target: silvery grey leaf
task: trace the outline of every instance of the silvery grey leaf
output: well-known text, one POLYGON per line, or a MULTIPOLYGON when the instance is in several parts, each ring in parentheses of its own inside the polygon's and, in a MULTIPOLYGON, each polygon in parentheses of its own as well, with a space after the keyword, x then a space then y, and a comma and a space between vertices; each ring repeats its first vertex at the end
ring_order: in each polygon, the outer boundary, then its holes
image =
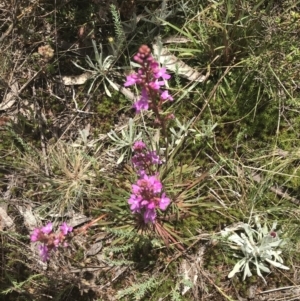
POLYGON ((170 53, 166 47, 159 47, 156 42, 153 45, 153 51, 154 55, 158 58, 159 63, 166 67, 169 71, 176 72, 180 76, 185 78, 191 81, 202 82, 204 81, 205 77, 204 75, 203 75, 195 69, 189 66, 179 59, 174 55, 170 53))
POLYGON ((103 246, 103 244, 101 241, 99 242, 94 243, 86 253, 86 256, 93 256, 100 252, 103 246))

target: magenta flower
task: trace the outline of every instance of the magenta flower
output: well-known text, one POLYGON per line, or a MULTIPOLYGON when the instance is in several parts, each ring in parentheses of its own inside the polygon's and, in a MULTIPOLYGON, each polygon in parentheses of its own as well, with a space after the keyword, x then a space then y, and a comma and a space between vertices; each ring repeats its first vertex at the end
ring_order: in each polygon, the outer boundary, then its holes
POLYGON ((128 201, 132 213, 143 213, 144 223, 154 222, 156 217, 156 209, 166 210, 166 209, 170 203, 170 199, 165 196, 164 192, 161 196, 162 184, 159 179, 155 176, 149 176, 145 174, 136 182, 137 183, 132 185, 132 192, 131 196, 128 201))
POLYGON ((161 77, 162 78, 167 80, 171 78, 171 76, 167 73, 166 72, 166 68, 158 68, 158 69, 156 72, 155 70, 154 77, 157 79, 161 77))
POLYGON ((39 237, 42 232, 41 231, 39 228, 35 228, 33 231, 33 232, 30 237, 30 240, 33 242, 35 242, 39 240, 39 237))
POLYGON ((132 162, 134 167, 137 171, 140 176, 141 176, 150 171, 153 169, 156 169, 156 165, 162 164, 160 158, 155 151, 149 151, 145 149, 141 151, 136 151, 135 155, 132 158, 132 162))
POLYGON ((56 236, 53 242, 53 243, 56 248, 59 247, 59 246, 61 242, 61 237, 60 236, 56 236))
POLYGON ((125 87, 133 85, 137 83, 138 79, 138 78, 137 74, 134 73, 129 75, 126 78, 126 82, 124 84, 125 87))
POLYGON ((157 151, 149 151, 146 155, 147 161, 150 162, 151 165, 157 165, 162 163, 162 162, 156 152, 157 151))
POLYGON ((168 100, 173 101, 173 97, 171 96, 167 90, 166 90, 162 92, 160 96, 162 100, 168 100))
POLYGON ((128 201, 129 205, 130 205, 130 209, 133 213, 137 213, 141 211, 141 197, 138 196, 134 194, 132 194, 128 201))
POLYGON ((157 91, 161 88, 160 87, 164 85, 164 81, 160 81, 156 80, 151 82, 147 85, 150 87, 150 88, 156 91, 157 91))
POLYGON ((39 246, 39 253, 41 257, 43 262, 46 262, 49 258, 49 251, 48 247, 44 244, 43 244, 39 246))
POLYGON ((136 110, 136 113, 140 113, 143 109, 144 110, 152 109, 155 113, 160 121, 160 123, 164 128, 164 119, 160 116, 160 112, 163 101, 161 100, 174 100, 166 91, 161 91, 161 87, 165 86, 165 80, 169 80, 171 77, 166 71, 166 67, 160 68, 158 63, 151 54, 150 48, 146 45, 142 45, 139 49, 138 53, 134 56, 134 60, 141 65, 137 73, 134 73, 127 76, 124 85, 126 87, 136 84, 141 87, 141 96, 138 101, 135 102, 133 106, 136 110))
POLYGON ((64 235, 66 235, 70 232, 72 232, 73 228, 69 226, 64 222, 60 227, 61 230, 64 235))
POLYGON ((51 250, 55 250, 60 246, 67 246, 67 243, 65 241, 66 237, 69 233, 73 231, 73 228, 69 226, 64 222, 60 227, 60 232, 58 233, 53 233, 53 229, 52 224, 50 221, 46 226, 39 228, 35 228, 30 236, 31 243, 32 242, 40 242, 39 249, 39 253, 43 261, 47 261, 49 258, 49 254, 51 250))
POLYGON ((166 211, 166 209, 170 203, 171 202, 170 199, 165 196, 165 193, 163 193, 160 200, 159 204, 159 208, 164 211, 165 209, 166 211))
POLYGON ((141 151, 146 148, 146 146, 144 142, 142 141, 136 141, 133 146, 133 150, 136 151, 141 151))
POLYGON ((142 92, 141 97, 138 101, 134 103, 133 107, 135 108, 137 113, 138 113, 142 110, 148 110, 149 106, 148 100, 148 96, 147 93, 145 89, 143 89, 142 92))
POLYGON ((156 213, 155 210, 147 210, 144 212, 143 219, 144 217, 144 221, 147 225, 147 223, 154 223, 156 217, 156 213))
POLYGON ((143 184, 146 183, 148 189, 152 190, 154 194, 155 193, 160 193, 162 189, 162 183, 155 177, 157 176, 149 176, 145 175, 143 178, 142 182, 143 184))
POLYGON ((143 110, 148 110, 149 106, 148 101, 147 99, 141 98, 140 100, 134 103, 133 108, 135 108, 137 113, 139 113, 143 110))
POLYGON ((158 72, 159 68, 159 63, 157 61, 153 60, 150 64, 150 67, 154 74, 156 74, 158 72))
POLYGON ((50 221, 46 226, 42 227, 41 230, 44 234, 50 234, 52 231, 52 224, 50 221))
POLYGON ((149 196, 149 194, 153 194, 160 193, 162 188, 162 183, 155 177, 157 176, 153 176, 143 175, 145 176, 137 181, 137 185, 132 185, 132 189, 133 193, 142 195, 143 196, 144 195, 146 200, 149 196))
POLYGON ((156 205, 155 204, 155 199, 156 199, 158 198, 154 198, 149 200, 144 199, 141 201, 141 205, 147 210, 150 210, 155 209, 156 205))

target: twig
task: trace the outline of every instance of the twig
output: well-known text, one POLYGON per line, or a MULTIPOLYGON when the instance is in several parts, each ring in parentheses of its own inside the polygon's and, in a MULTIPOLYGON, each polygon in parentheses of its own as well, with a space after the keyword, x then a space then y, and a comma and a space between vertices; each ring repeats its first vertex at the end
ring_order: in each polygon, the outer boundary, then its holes
POLYGON ((15 23, 16 22, 12 22, 8 28, 2 35, 0 38, 0 43, 11 33, 14 27, 15 23))
MULTIPOLYGON (((75 105, 76 111, 77 113, 92 114, 98 114, 93 112, 88 112, 81 110, 78 108, 78 104, 76 100, 76 95, 75 90, 73 85, 72 88, 72 98, 75 105)), ((87 103, 89 103, 91 99, 91 97, 89 97, 86 104, 84 106, 85 109, 87 107, 87 103)))
POLYGON ((93 220, 87 224, 76 230, 75 229, 76 234, 82 233, 86 233, 87 229, 89 228, 97 222, 107 216, 107 214, 104 214, 102 215, 97 218, 93 220))
POLYGON ((265 291, 257 293, 259 294, 264 294, 273 292, 283 290, 299 288, 300 286, 298 285, 296 286, 289 286, 283 287, 272 289, 265 291))
POLYGON ((35 79, 42 71, 42 69, 41 69, 37 72, 36 72, 34 76, 28 80, 27 81, 18 91, 18 93, 17 93, 19 97, 19 94, 29 85, 31 81, 35 79))

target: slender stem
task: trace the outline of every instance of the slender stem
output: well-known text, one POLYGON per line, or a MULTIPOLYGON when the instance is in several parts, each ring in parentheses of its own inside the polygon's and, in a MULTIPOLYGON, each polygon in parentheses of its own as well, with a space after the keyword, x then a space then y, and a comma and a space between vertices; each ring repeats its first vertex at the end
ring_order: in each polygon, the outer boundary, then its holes
POLYGON ((83 226, 75 231, 73 232, 76 232, 78 234, 84 232, 86 232, 86 230, 100 220, 104 218, 107 214, 104 214, 102 215, 97 218, 93 220, 89 223, 83 226))

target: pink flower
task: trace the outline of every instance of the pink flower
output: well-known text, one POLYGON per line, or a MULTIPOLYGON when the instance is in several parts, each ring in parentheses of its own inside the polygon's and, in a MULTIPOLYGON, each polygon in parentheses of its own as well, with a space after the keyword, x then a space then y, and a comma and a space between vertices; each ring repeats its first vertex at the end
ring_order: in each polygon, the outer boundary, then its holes
POLYGON ((64 222, 60 227, 61 230, 64 235, 66 235, 70 232, 72 232, 73 228, 69 226, 64 222))
POLYGON ((35 242, 39 240, 39 237, 42 232, 41 231, 39 228, 35 228, 33 231, 33 232, 30 237, 31 242, 35 242))
POLYGON ((156 152, 157 151, 148 151, 145 149, 141 150, 136 150, 135 154, 132 158, 132 163, 134 167, 137 171, 141 177, 145 172, 145 170, 149 170, 148 171, 153 169, 153 167, 156 168, 155 165, 161 164, 161 161, 159 157, 156 152))
POLYGON ((149 176, 144 173, 138 181, 132 185, 132 192, 131 196, 128 201, 130 206, 130 210, 134 213, 142 213, 144 218, 144 222, 147 223, 151 222, 153 223, 156 217, 156 209, 165 210, 170 203, 170 199, 166 197, 164 192, 160 197, 162 188, 162 184, 155 174, 155 176, 149 176))
POLYGON ((156 213, 155 210, 146 210, 144 213, 143 218, 144 216, 144 221, 147 225, 147 223, 152 223, 154 222, 156 217, 156 213))
POLYGON ((128 202, 130 206, 130 210, 134 213, 140 212, 141 208, 140 199, 140 197, 135 195, 136 194, 132 194, 128 201, 128 202))
POLYGON ((173 101, 173 97, 171 96, 167 90, 166 90, 162 92, 160 96, 162 100, 168 100, 173 101))
POLYGON ((126 82, 124 84, 125 87, 130 86, 135 84, 137 80, 137 75, 135 74, 130 74, 130 75, 126 77, 126 82))
POLYGON ((140 151, 146 148, 146 146, 144 142, 142 141, 136 141, 133 146, 133 150, 136 151, 140 151))
POLYGON ((157 151, 149 151, 146 155, 147 161, 152 165, 157 165, 162 163, 162 162, 156 152, 157 151))
POLYGON ((158 89, 159 91, 160 87, 164 85, 164 81, 160 81, 156 80, 151 82, 150 81, 149 86, 150 88, 157 91, 158 89))
POLYGON ((53 242, 56 248, 57 247, 58 247, 61 242, 61 240, 60 236, 57 236, 54 240, 54 242, 53 242))
POLYGON ((48 247, 44 244, 43 244, 39 246, 39 252, 43 262, 46 262, 49 258, 49 251, 48 247))
POLYGON ((139 184, 138 182, 136 186, 136 184, 132 184, 132 190, 133 194, 137 195, 140 194, 141 186, 140 188, 139 184))
POLYGON ((146 210, 150 209, 149 210, 155 209, 156 206, 155 205, 154 199, 149 199, 151 200, 143 200, 141 203, 141 204, 146 210))
POLYGON ((171 202, 170 199, 165 196, 165 193, 163 193, 160 199, 159 206, 160 209, 164 211, 165 209, 166 211, 166 209, 170 203, 171 202))
POLYGON ((166 68, 157 68, 157 69, 154 74, 154 77, 157 79, 161 77, 162 78, 167 80, 171 78, 171 76, 170 75, 166 73, 166 68))
POLYGON ((148 96, 146 90, 144 89, 143 88, 141 98, 136 102, 135 102, 133 106, 136 110, 137 113, 140 113, 141 110, 148 110, 149 106, 148 100, 148 96))
POLYGON ((148 101, 147 99, 141 98, 140 100, 136 102, 133 106, 136 110, 136 113, 140 113, 143 110, 148 110, 149 106, 148 101))
POLYGON ((162 188, 162 183, 155 177, 157 176, 149 176, 145 175, 142 180, 140 180, 137 182, 142 181, 143 186, 145 184, 148 189, 153 191, 153 193, 160 193, 162 188))
POLYGON ((46 226, 42 227, 41 230, 44 234, 50 234, 52 231, 52 224, 50 221, 46 226))
POLYGON ((43 243, 39 245, 39 252, 41 257, 43 261, 47 261, 49 258, 49 254, 51 250, 54 250, 60 246, 66 246, 65 237, 68 233, 72 232, 73 228, 69 226, 64 222, 60 227, 60 232, 56 234, 52 232, 52 224, 50 221, 46 226, 39 228, 35 228, 30 236, 31 243, 32 242, 39 242, 43 243))
POLYGON ((132 190, 134 194, 140 195, 143 197, 144 195, 144 199, 149 199, 149 197, 157 193, 160 193, 162 188, 162 184, 161 183, 156 177, 157 176, 149 176, 145 174, 142 178, 137 181, 137 184, 133 184, 132 186, 132 190))
MULTIPOLYGON (((131 74, 126 77, 126 81, 124 84, 125 87, 130 86, 136 84, 140 86, 141 90, 141 96, 139 100, 135 102, 133 106, 136 110, 136 113, 140 113, 143 109, 144 110, 152 109, 156 115, 160 115, 160 112, 163 101, 169 100, 173 100, 172 96, 166 91, 161 92, 161 87, 165 85, 165 81, 170 79, 171 77, 167 72, 165 67, 160 68, 159 63, 155 60, 151 54, 150 48, 146 45, 141 45, 137 54, 132 58, 139 63, 140 67, 136 73, 131 74)), ((161 125, 164 121, 164 118, 159 118, 161 125)))
POLYGON ((152 68, 153 73, 157 73, 159 69, 159 65, 157 61, 152 61, 150 65, 151 70, 152 68))

